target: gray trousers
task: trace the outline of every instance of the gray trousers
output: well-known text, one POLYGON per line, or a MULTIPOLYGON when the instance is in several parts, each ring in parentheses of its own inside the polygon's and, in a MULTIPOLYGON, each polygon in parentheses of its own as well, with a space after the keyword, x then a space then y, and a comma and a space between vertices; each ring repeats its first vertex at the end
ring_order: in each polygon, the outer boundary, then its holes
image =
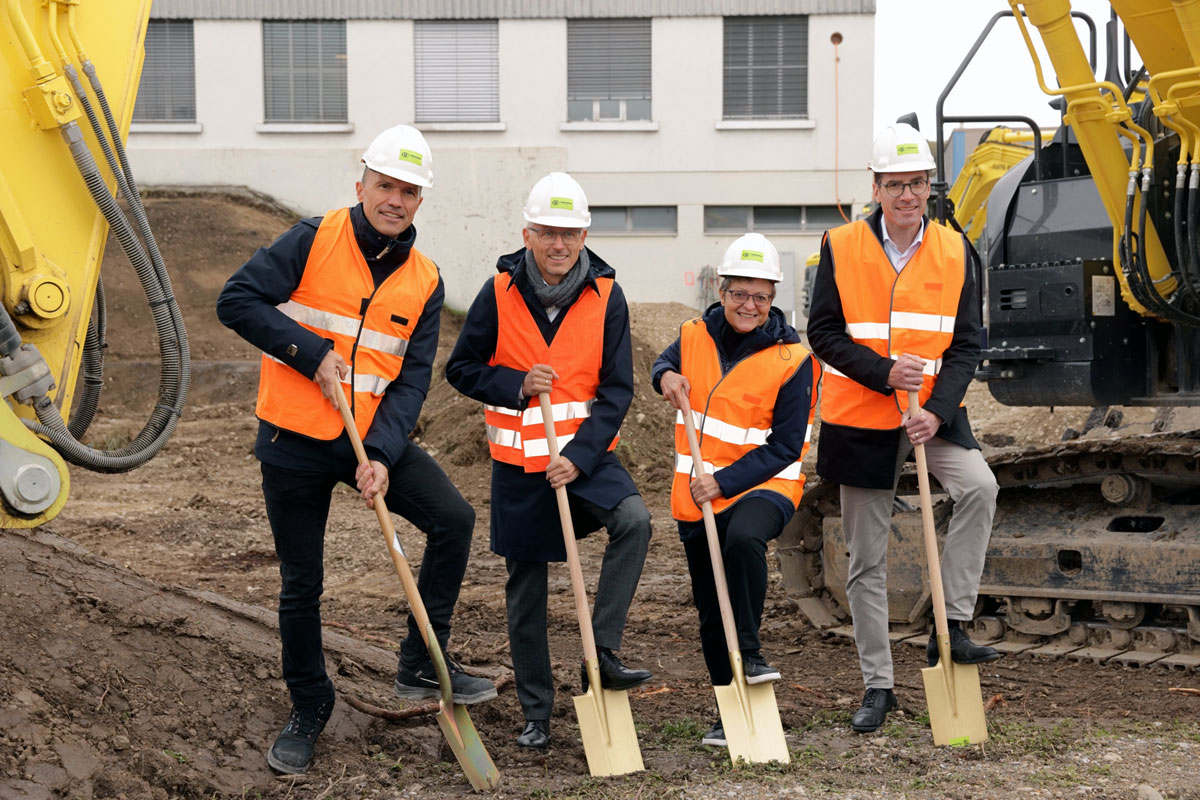
MULTIPOLYGON (((554 684, 547 637, 547 562, 506 559, 508 578, 506 585, 506 604, 510 645, 517 694, 526 720, 549 720, 554 698, 554 684)), ((650 515, 640 494, 626 496, 614 509, 607 510, 576 497, 570 496, 571 505, 585 504, 589 513, 602 523, 610 536, 605 550, 592 613, 592 622, 596 646, 619 651, 628 611, 641 575, 651 533, 650 515)))
MULTIPOLYGON (((886 580, 886 559, 895 486, 891 489, 866 489, 840 486, 842 520, 850 556, 847 588, 861 670, 866 688, 893 688, 894 682, 889 636, 886 580)), ((924 445, 929 469, 955 502, 942 555, 941 568, 948 618, 958 620, 972 619, 996 505, 998 485, 980 450, 968 449, 936 437, 924 445)), ((904 435, 897 456, 896 477, 913 446, 904 435)))

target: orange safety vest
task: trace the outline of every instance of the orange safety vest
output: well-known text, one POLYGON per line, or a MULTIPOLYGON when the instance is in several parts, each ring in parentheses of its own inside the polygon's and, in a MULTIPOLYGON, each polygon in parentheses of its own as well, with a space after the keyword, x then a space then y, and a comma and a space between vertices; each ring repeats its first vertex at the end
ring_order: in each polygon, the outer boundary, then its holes
MULTIPOLYGON (((377 288, 355 238, 348 208, 328 212, 318 228, 298 287, 278 310, 307 329, 334 342, 334 349, 350 366, 348 377, 343 379, 343 389, 351 403, 360 436, 365 437, 387 386, 399 375, 409 340, 428 300, 438 286, 438 270, 435 264, 417 250, 377 288)), ((266 353, 262 355, 256 416, 278 427, 319 440, 335 440, 343 429, 342 417, 323 396, 317 383, 266 353)))
MULTIPOLYGON (((493 279, 498 321, 496 348, 489 364, 526 372, 535 364, 551 364, 560 377, 554 381, 550 395, 557 440, 560 452, 588 417, 598 389, 603 347, 604 318, 613 284, 612 278, 596 278, 599 294, 585 286, 575 304, 559 312, 565 315, 551 343, 547 345, 519 290, 510 286, 511 274, 499 273, 493 279)), ((535 397, 524 411, 485 404, 485 419, 491 456, 495 460, 522 467, 527 472, 544 472, 549 463, 549 452, 540 405, 535 397)), ((619 437, 615 435, 607 450, 616 448, 619 437)))
MULTIPOLYGON (((961 235, 937 224, 926 223, 922 245, 899 273, 892 266, 881 243, 865 220, 830 229, 827 234, 835 268, 835 278, 849 337, 884 357, 897 358, 904 353, 916 355, 927 361, 919 398, 923 407, 932 391, 942 364, 942 356, 952 343, 965 274, 965 254, 961 235)), ((871 390, 829 365, 825 365, 822 393, 822 420, 828 423, 852 427, 881 430, 899 428, 907 404, 907 393, 895 392, 891 397, 871 390)))
MULTIPOLYGON (((734 364, 723 376, 717 348, 702 319, 694 319, 682 324, 680 336, 680 374, 686 376, 690 385, 689 400, 706 472, 711 474, 733 463, 750 451, 765 444, 770 433, 778 392, 810 354, 800 343, 771 345, 734 364)), ((690 487, 694 468, 682 413, 677 411, 675 431, 675 470, 671 498, 672 516, 679 521, 695 521, 702 518, 702 511, 692 498, 690 487)), ((800 503, 805 477, 801 471, 802 460, 808 449, 812 418, 811 410, 801 457, 764 482, 730 498, 719 498, 712 501, 713 513, 719 513, 750 491, 765 490, 777 492, 796 505, 800 503)))

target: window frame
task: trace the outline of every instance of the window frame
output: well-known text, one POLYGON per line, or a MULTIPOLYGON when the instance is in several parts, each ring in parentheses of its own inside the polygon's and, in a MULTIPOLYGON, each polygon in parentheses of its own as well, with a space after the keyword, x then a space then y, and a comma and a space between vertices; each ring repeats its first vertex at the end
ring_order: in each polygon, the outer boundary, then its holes
MULTIPOLYGON (((823 231, 841 224, 846 224, 839 214, 837 225, 830 226, 823 223, 809 224, 808 213, 810 209, 829 210, 836 215, 838 205, 830 204, 787 205, 762 204, 758 205, 704 205, 703 210, 703 232, 708 235, 717 235, 736 234, 755 231, 769 235, 774 234, 810 234, 823 231), (761 224, 756 222, 756 209, 795 209, 797 213, 798 225, 794 227, 761 224), (746 226, 736 225, 725 227, 712 227, 709 222, 709 209, 744 209, 746 213, 746 226)), ((853 219, 851 205, 841 204, 847 218, 853 219)))
MULTIPOLYGON (((318 130, 327 125, 342 130, 348 126, 349 120, 346 20, 329 19, 296 19, 292 20, 264 19, 262 23, 263 77, 263 124, 258 130, 318 130), (315 79, 317 114, 297 114, 297 81, 306 77, 315 79), (297 66, 297 34, 309 26, 313 27, 316 51, 312 56, 317 63, 313 66, 297 66), (273 102, 281 99, 273 97, 272 80, 286 77, 288 86, 287 103, 290 112, 286 117, 274 114, 273 102), (282 43, 273 40, 269 31, 283 29, 285 25, 287 33, 287 54, 271 52, 282 43), (334 30, 333 48, 341 50, 327 57, 325 35, 334 30), (273 56, 286 55, 287 64, 273 64, 273 56), (327 101, 334 107, 326 108, 327 101)), ((301 91, 310 91, 310 86, 300 86, 301 91)))
POLYGON ((414 124, 418 126, 474 126, 493 128, 500 120, 499 75, 499 24, 497 19, 466 20, 446 19, 442 20, 415 20, 413 52, 414 68, 414 124), (450 59, 451 74, 428 74, 446 67, 446 61, 430 60, 429 53, 452 47, 456 54, 466 50, 473 56, 481 44, 488 50, 482 57, 488 62, 482 70, 474 71, 464 66, 458 57, 450 59), (445 102, 443 97, 428 99, 428 95, 446 92, 445 83, 454 84, 453 114, 438 113, 445 102), (475 114, 471 104, 476 96, 484 98, 475 114), (459 85, 472 82, 466 93, 458 94, 459 85))
POLYGON ((653 27, 651 18, 567 19, 567 124, 587 124, 608 125, 653 123, 652 75, 653 27), (646 115, 630 115, 630 101, 647 103, 646 115), (601 103, 616 103, 615 113, 601 114, 601 103), (576 115, 576 108, 590 102, 590 111, 587 116, 576 115))
POLYGON ((148 21, 144 46, 145 56, 130 124, 143 128, 193 127, 197 124, 194 19, 153 19, 148 21), (167 111, 163 116, 147 115, 145 102, 162 102, 167 111), (179 105, 178 98, 180 93, 185 96, 184 115, 177 115, 173 112, 179 105), (161 95, 153 98, 142 94, 144 90, 161 95), (186 62, 186 68, 182 73, 175 71, 184 68, 186 62))
POLYGON ((747 16, 723 17, 722 102, 722 120, 728 122, 766 121, 792 122, 809 120, 809 15, 747 16), (769 44, 756 48, 754 39, 778 39, 773 48, 769 44), (794 102, 786 97, 789 91, 797 94, 794 102), (755 54, 762 54, 761 63, 756 63, 755 54), (755 86, 765 82, 767 86, 756 91, 755 86), (797 54, 795 61, 788 62, 794 50, 797 54))
POLYGON ((658 205, 592 206, 591 210, 593 214, 593 227, 589 229, 589 236, 595 235, 604 236, 678 236, 678 206, 667 204, 658 205), (639 228, 635 226, 634 214, 637 209, 670 209, 673 213, 673 228, 639 228), (596 223, 595 214, 599 211, 613 211, 619 209, 624 212, 624 229, 600 229, 594 227, 596 223))

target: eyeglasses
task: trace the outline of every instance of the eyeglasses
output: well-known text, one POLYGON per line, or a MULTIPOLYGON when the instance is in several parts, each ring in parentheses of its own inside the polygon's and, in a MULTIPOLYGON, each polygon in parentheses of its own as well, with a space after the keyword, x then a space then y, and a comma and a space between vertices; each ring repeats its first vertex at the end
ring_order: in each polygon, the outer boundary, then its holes
POLYGON ((529 230, 537 235, 541 243, 548 245, 552 244, 555 240, 560 237, 565 245, 572 245, 578 242, 581 236, 581 231, 578 229, 567 229, 555 230, 543 228, 536 228, 530 227, 529 230))
POLYGON ((759 307, 769 306, 773 299, 773 295, 759 294, 753 294, 740 290, 727 290, 727 294, 737 306, 743 305, 748 300, 753 300, 754 304, 759 307))
POLYGON ((880 184, 891 197, 898 197, 902 196, 906 188, 910 189, 913 195, 918 197, 923 195, 929 191, 930 184, 927 178, 918 178, 906 183, 895 181, 880 184))

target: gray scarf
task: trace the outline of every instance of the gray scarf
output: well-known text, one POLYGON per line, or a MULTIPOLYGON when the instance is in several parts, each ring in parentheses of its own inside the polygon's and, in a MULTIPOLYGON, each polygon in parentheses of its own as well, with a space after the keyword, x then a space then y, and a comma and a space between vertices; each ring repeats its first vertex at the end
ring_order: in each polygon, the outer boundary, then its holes
POLYGON ((547 285, 542 277, 531 250, 526 248, 525 259, 525 267, 535 294, 545 308, 564 308, 570 306, 576 299, 580 293, 589 270, 589 260, 586 248, 581 250, 577 261, 557 285, 547 285))

